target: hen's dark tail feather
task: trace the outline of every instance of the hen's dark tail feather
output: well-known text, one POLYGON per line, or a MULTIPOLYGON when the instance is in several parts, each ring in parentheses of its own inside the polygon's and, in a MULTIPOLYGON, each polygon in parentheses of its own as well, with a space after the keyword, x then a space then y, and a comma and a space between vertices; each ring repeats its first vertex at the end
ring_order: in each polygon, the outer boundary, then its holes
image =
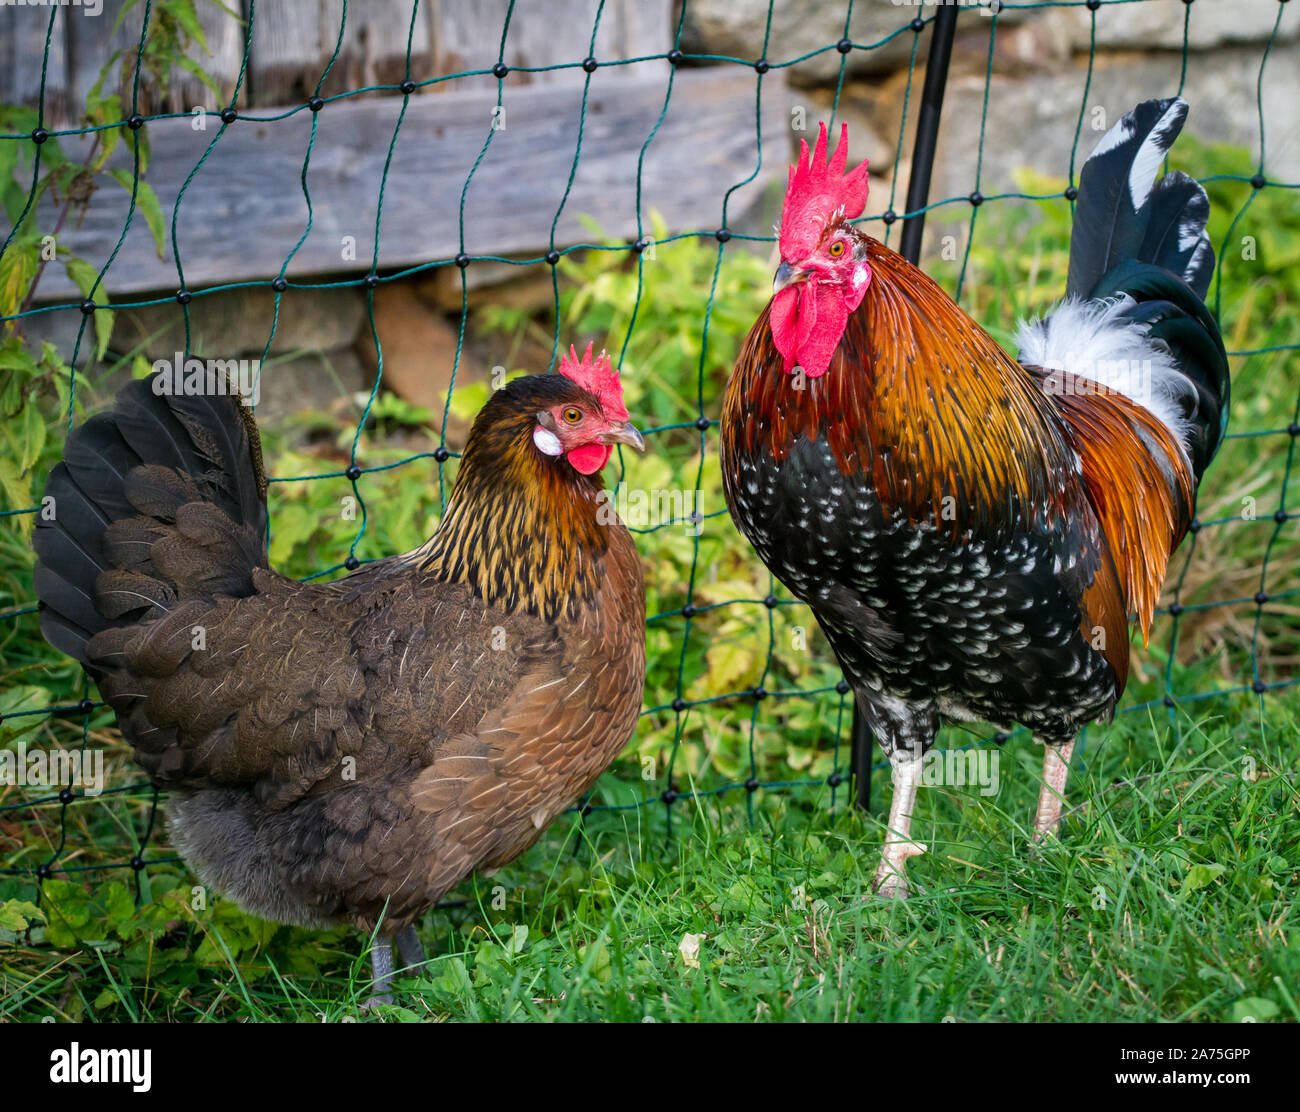
POLYGON ((1187 383, 1177 392, 1190 428, 1187 446, 1197 481, 1213 458, 1226 430, 1230 393, 1227 357, 1217 323, 1204 304, 1216 260, 1206 229, 1210 206, 1203 186, 1179 170, 1155 179, 1188 114, 1188 104, 1179 97, 1143 101, 1119 121, 1100 141, 1081 171, 1072 233, 1067 294, 1086 300, 1126 295, 1137 302, 1126 315, 1145 326, 1148 336, 1166 344, 1187 383))
POLYGON ((98 672, 86 651, 87 642, 102 630, 133 624, 153 611, 166 611, 178 600, 200 596, 251 594, 253 568, 267 566, 267 516, 259 437, 250 412, 236 397, 155 393, 156 375, 130 384, 119 393, 113 410, 92 417, 69 434, 62 462, 52 470, 44 487, 50 514, 39 515, 32 541, 38 558, 34 576, 42 630, 50 644, 98 672))

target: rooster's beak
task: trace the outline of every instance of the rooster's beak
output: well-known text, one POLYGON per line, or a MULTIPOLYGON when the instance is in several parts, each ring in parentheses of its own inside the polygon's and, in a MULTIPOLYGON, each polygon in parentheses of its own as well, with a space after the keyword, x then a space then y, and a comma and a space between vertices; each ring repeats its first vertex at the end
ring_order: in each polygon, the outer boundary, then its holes
POLYGON ((599 435, 597 439, 601 444, 612 445, 616 443, 628 446, 639 452, 645 452, 645 445, 641 434, 635 427, 628 423, 615 423, 610 425, 608 429, 599 435))
POLYGON ((773 287, 773 294, 775 295, 788 286, 803 280, 809 272, 806 268, 794 266, 784 260, 782 260, 775 273, 773 287))

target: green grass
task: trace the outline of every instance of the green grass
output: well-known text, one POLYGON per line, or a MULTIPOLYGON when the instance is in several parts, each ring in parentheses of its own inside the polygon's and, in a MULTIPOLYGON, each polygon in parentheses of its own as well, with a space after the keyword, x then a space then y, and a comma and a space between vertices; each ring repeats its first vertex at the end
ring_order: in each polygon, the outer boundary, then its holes
MULTIPOLYGON (((309 932, 250 923, 227 904, 191 911, 189 882, 179 870, 152 869, 154 902, 137 911, 125 888, 108 900, 108 939, 66 947, 55 962, 46 946, 17 943, 2 958, 5 983, 0 1015, 191 1020, 240 1017, 268 1020, 580 1019, 729 1020, 1182 1020, 1299 1019, 1300 928, 1295 907, 1300 799, 1292 776, 1300 700, 1272 701, 1265 727, 1251 725, 1253 707, 1242 702, 1234 721, 1131 715, 1087 747, 1069 787, 1074 809, 1058 841, 1036 850, 1027 835, 1036 793, 1038 746, 1013 741, 1001 752, 1001 790, 988 798, 971 789, 923 788, 915 828, 931 852, 909 865, 920 892, 908 902, 883 901, 869 892, 882 828, 820 790, 786 795, 755 794, 751 822, 743 800, 697 799, 678 804, 669 838, 662 806, 561 819, 521 862, 461 888, 464 906, 429 912, 418 928, 432 959, 427 971, 401 979, 397 1006, 366 1013, 368 966, 354 932, 309 932)), ((51 903, 47 940, 63 931, 59 910, 84 918, 69 891, 51 903)))
MULTIPOLYGON (((621 351, 638 290, 642 296, 624 365, 631 411, 655 432, 651 454, 626 461, 628 485, 645 489, 699 485, 706 526, 698 539, 673 526, 641 534, 649 607, 647 712, 623 757, 595 789, 593 804, 626 808, 563 816, 532 851, 493 878, 467 882, 419 926, 433 965, 402 985, 399 1010, 361 1014, 369 967, 354 931, 311 932, 263 923, 208 893, 172 857, 146 787, 61 806, 42 790, 0 786, 0 1018, 178 1019, 507 1018, 1241 1019, 1299 1019, 1296 911, 1300 689, 1159 705, 1167 690, 1180 698, 1295 677, 1300 669, 1300 527, 1293 478, 1287 523, 1274 524, 1296 443, 1281 430, 1296 419, 1296 353, 1234 359, 1233 433, 1201 488, 1200 517, 1215 521, 1170 564, 1184 615, 1156 619, 1149 648, 1137 646, 1126 708, 1112 727, 1091 729, 1068 790, 1076 804, 1059 842, 1034 852, 1026 834, 1038 788, 1039 748, 1016 736, 1001 752, 1000 791, 924 788, 916 828, 932 851, 909 866, 922 894, 899 906, 869 895, 883 830, 825 787, 699 795, 674 804, 670 832, 658 794, 739 783, 820 780, 844 765, 849 712, 832 655, 802 605, 762 606, 773 585, 724 513, 713 428, 703 458, 693 420, 716 413, 731 359, 771 280, 768 261, 731 248, 723 253, 705 357, 700 346, 718 246, 688 240, 664 244, 639 273, 604 251, 565 261, 561 334, 621 351), (32 869, 55 862, 38 910, 32 869), (143 871, 119 867, 136 853, 150 826, 143 871), (681 953, 685 936, 699 936, 698 969, 681 953), (743 694, 760 682, 778 696, 758 702, 743 694), (665 708, 678 694, 695 704, 680 716, 665 708), (689 625, 677 611, 689 600, 700 609, 689 625)), ((142 783, 109 712, 12 715, 82 698, 79 672, 42 642, 32 613, 0 621, 0 744, 104 751, 110 788, 142 783)), ((1062 289, 1069 223, 1064 204, 1001 203, 981 209, 962 302, 1004 342, 1017 315, 1046 309, 1062 289)), ((1232 233, 1258 237, 1257 259, 1224 263, 1223 324, 1230 350, 1300 343, 1300 218, 1291 193, 1263 190, 1232 233)), ((55 361, 10 342, 0 352, 12 376, 0 383, 0 475, 10 508, 25 508, 61 449, 68 400, 55 361)), ((303 576, 340 563, 359 527, 340 510, 353 487, 342 477, 275 484, 271 489, 272 553, 283 571, 303 576)), ((363 476, 357 485, 371 513, 356 553, 370 559, 412 547, 433 529, 441 509, 438 466, 425 459, 363 476)), ((286 479, 342 470, 360 409, 340 415, 302 414, 264 437, 271 472, 286 479)), ((363 466, 387 465, 434 444, 405 403, 386 398, 359 446, 363 466)), ((29 514, 0 520, 0 615, 31 605, 29 514)), ((470 323, 549 344, 555 321, 480 309, 470 323)), ((1250 194, 1248 185, 1213 183, 1216 247, 1250 194)), ((1250 165, 1244 153, 1187 146, 1201 177, 1250 165)), ((104 403, 92 377, 77 388, 81 415, 104 403)), ((454 404, 472 414, 487 388, 466 384, 454 404)), ((947 730, 943 744, 970 745, 990 729, 947 730)), ((874 784, 878 809, 890 791, 880 770, 874 784)), ((935 271, 952 290, 958 267, 938 265, 935 271)))

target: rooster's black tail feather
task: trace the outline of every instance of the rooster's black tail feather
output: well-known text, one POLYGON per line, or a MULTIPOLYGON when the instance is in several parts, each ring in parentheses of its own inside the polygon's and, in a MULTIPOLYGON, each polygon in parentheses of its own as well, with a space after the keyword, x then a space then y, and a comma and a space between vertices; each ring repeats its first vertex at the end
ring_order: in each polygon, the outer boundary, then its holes
POLYGON ((1179 97, 1146 100, 1127 114, 1101 139, 1081 170, 1071 241, 1067 294, 1083 301, 1126 298, 1116 320, 1138 323, 1145 337, 1173 355, 1179 381, 1166 383, 1165 394, 1176 399, 1188 453, 1198 481, 1216 452, 1226 429, 1230 392, 1227 358, 1217 323, 1204 302, 1214 271, 1215 257, 1206 228, 1210 210, 1205 188, 1189 176, 1177 170, 1155 179, 1186 119, 1189 105, 1179 97))
POLYGON ((1155 264, 1180 277, 1204 300, 1214 268, 1214 254, 1205 229, 1210 207, 1203 187, 1185 174, 1175 171, 1156 181, 1161 165, 1180 132, 1188 114, 1188 104, 1178 97, 1144 101, 1127 114, 1101 139, 1081 170, 1071 241, 1067 294, 1089 299, 1102 278, 1115 267, 1130 260, 1155 264))

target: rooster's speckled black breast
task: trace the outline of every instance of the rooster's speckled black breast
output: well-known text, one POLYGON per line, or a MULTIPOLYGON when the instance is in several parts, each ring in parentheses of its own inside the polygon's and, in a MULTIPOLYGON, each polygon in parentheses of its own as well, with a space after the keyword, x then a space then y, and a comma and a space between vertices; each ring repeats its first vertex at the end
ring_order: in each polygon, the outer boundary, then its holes
POLYGON ((724 484, 731 513, 763 561, 794 595, 808 603, 835 651, 868 720, 886 750, 927 746, 940 719, 981 719, 1006 728, 1019 721, 1046 741, 1069 741, 1084 723, 1112 711, 1116 683, 1109 663, 1082 635, 1077 601, 1096 571, 1097 551, 1065 524, 1050 532, 1012 531, 960 540, 934 522, 910 523, 901 513, 887 514, 866 475, 843 475, 824 436, 815 440, 797 436, 784 459, 724 448, 724 484))

